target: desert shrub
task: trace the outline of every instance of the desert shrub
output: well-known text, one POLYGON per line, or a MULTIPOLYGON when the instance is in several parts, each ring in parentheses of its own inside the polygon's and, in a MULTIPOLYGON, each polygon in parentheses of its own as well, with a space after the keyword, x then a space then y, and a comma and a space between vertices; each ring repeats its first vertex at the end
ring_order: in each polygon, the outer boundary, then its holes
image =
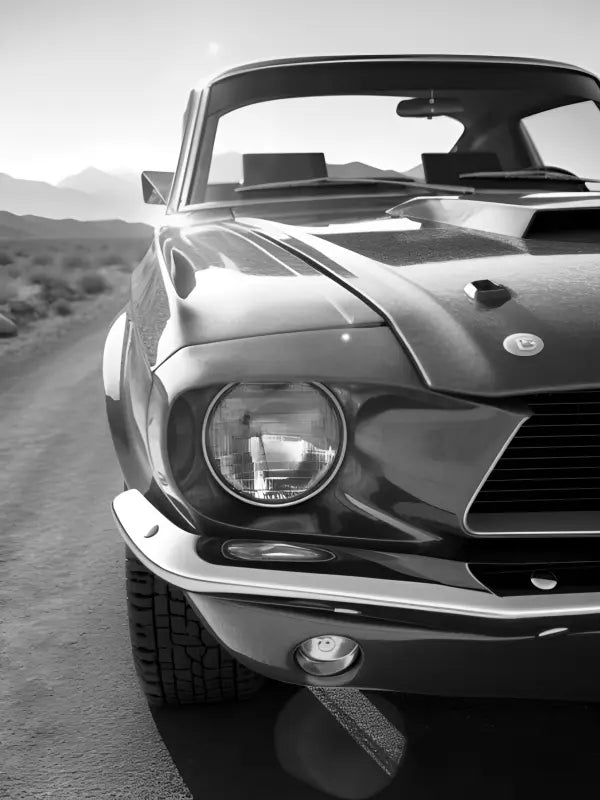
POLYGON ((61 299, 65 299, 69 300, 74 299, 78 293, 68 280, 62 276, 43 269, 33 269, 29 276, 30 283, 40 285, 40 294, 47 303, 52 303, 56 300, 61 299))
POLYGON ((124 257, 120 254, 112 252, 101 255, 97 260, 98 265, 103 266, 111 266, 128 265, 128 263, 124 257))
POLYGON ((8 307, 12 320, 20 322, 28 322, 46 315, 44 308, 34 302, 22 299, 13 299, 8 302, 8 307))
POLYGON ((62 262, 62 266, 67 269, 84 269, 90 266, 89 258, 83 255, 72 253, 63 256, 62 262))
POLYGON ((11 278, 15 279, 20 277, 22 273, 21 267, 18 264, 14 263, 7 266, 5 271, 7 275, 11 278))
POLYGON ((12 254, 6 251, 0 251, 0 266, 6 266, 12 264, 14 260, 12 254))
POLYGON ((57 314, 61 316, 67 316, 71 314, 72 310, 71 305, 68 300, 64 298, 60 298, 52 304, 52 310, 57 314))
POLYGON ((28 251, 24 250, 20 248, 14 251, 14 255, 18 257, 28 257, 29 254, 28 251))
POLYGON ((18 291, 18 285, 16 281, 0 279, 0 305, 5 305, 17 297, 18 291))
POLYGON ((107 291, 109 288, 109 284, 104 275, 100 272, 90 272, 82 275, 78 282, 79 287, 87 294, 98 294, 107 291))
POLYGON ((32 259, 32 264, 38 266, 47 266, 53 264, 53 256, 47 253, 42 253, 35 255, 32 259))

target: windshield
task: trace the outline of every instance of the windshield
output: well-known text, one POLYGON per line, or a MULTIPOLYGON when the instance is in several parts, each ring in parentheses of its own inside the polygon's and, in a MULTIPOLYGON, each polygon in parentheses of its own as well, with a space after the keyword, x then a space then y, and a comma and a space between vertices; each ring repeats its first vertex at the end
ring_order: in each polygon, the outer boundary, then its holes
MULTIPOLYGON (((208 180, 209 184, 245 182, 243 154, 316 154, 312 164, 306 159, 307 174, 303 176, 301 159, 297 157, 296 172, 289 173, 290 159, 281 158, 281 181, 296 175, 300 177, 322 177, 317 168, 323 163, 326 176, 349 178, 409 176, 422 179, 421 152, 449 152, 465 129, 459 121, 445 116, 430 119, 397 117, 396 110, 400 97, 352 96, 289 98, 259 103, 230 112, 219 120, 208 180), (315 174, 308 174, 311 166, 315 174)), ((271 177, 266 170, 269 158, 246 159, 246 173, 249 165, 265 165, 265 175, 256 174, 256 178, 271 177)))
POLYGON ((294 192, 307 193, 381 192, 401 194, 411 191, 405 180, 445 187, 473 185, 476 189, 522 190, 527 188, 557 190, 558 172, 562 172, 562 191, 587 191, 584 181, 564 181, 564 175, 600 176, 597 142, 600 131, 600 90, 594 78, 573 71, 537 65, 413 62, 390 62, 323 62, 254 70, 225 78, 211 88, 207 103, 204 130, 191 185, 190 203, 215 202, 243 203, 265 193, 290 197, 294 192))

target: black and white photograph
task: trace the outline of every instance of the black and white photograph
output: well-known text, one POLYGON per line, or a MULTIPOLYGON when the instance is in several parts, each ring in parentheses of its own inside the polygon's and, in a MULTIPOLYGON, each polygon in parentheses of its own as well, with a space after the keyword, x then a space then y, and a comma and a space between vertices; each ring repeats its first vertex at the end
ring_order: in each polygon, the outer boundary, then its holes
POLYGON ((594 0, 94 0, 0 0, 0 800, 519 800, 596 797, 600 778, 600 3, 594 0))

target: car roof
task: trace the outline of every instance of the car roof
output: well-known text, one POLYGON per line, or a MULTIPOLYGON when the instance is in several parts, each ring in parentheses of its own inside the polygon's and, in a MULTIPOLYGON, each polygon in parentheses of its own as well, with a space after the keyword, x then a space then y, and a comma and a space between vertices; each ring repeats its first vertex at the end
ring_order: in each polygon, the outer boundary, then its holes
POLYGON ((346 62, 350 63, 365 62, 365 63, 402 61, 409 62, 446 62, 446 63, 516 65, 569 70, 596 77, 593 73, 583 68, 569 63, 524 57, 445 54, 416 54, 376 55, 361 54, 357 55, 317 56, 286 58, 253 62, 236 66, 214 76, 209 80, 208 86, 225 79, 250 72, 263 70, 305 65, 346 62))

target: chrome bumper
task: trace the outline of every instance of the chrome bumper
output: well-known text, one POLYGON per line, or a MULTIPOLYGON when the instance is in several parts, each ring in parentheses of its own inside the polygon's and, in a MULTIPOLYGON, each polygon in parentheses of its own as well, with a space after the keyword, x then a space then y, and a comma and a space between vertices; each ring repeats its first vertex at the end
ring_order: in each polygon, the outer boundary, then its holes
POLYGON ((146 567, 160 578, 188 593, 227 596, 234 596, 331 603, 337 608, 347 604, 496 620, 544 620, 600 614, 600 593, 540 595, 520 597, 499 597, 483 589, 479 591, 425 583, 337 575, 263 569, 254 567, 230 567, 207 562, 198 555, 197 544, 202 537, 179 528, 160 513, 136 490, 129 490, 117 496, 113 502, 113 515, 126 544, 146 567))

